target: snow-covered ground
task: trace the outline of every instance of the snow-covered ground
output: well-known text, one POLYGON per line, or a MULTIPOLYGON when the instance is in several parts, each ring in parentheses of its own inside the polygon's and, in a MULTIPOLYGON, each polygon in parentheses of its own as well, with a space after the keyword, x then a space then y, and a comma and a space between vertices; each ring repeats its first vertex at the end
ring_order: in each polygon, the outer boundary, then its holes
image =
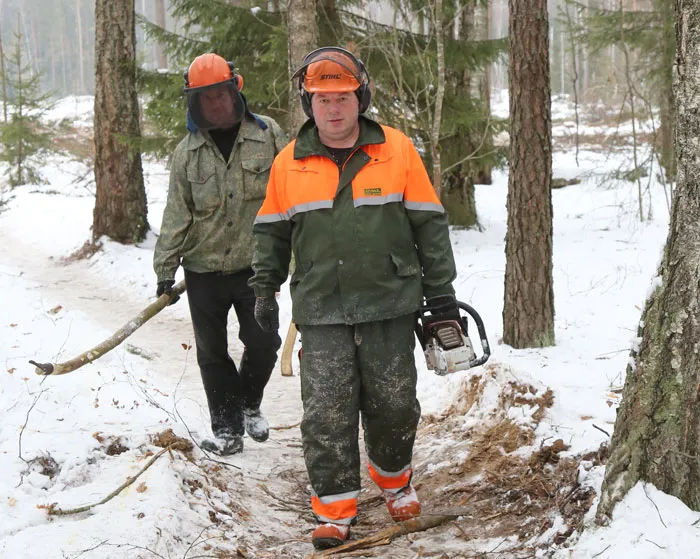
MULTIPOLYGON (((169 428, 178 436, 197 441, 208 434, 208 415, 192 346, 193 340, 186 300, 167 308, 114 350, 93 363, 65 376, 39 377, 27 360, 62 362, 100 343, 153 300, 156 285, 151 263, 155 232, 136 248, 104 241, 103 249, 89 259, 69 259, 89 238, 94 198, 82 178, 85 167, 64 157, 50 156, 41 169, 49 184, 16 188, 0 207, 0 361, 0 558, 213 557, 304 557, 312 553, 305 476, 297 424, 301 417, 298 377, 286 378, 275 372, 262 406, 274 428, 269 442, 260 445, 247 438, 244 453, 221 461, 200 451, 165 453, 117 496, 87 511, 63 516, 48 513, 98 503, 146 466, 160 450, 153 437, 169 428)), ((432 434, 430 417, 458 413, 465 436, 488 419, 509 383, 533 386, 537 396, 549 388, 554 394, 553 405, 513 405, 504 412, 515 423, 533 425, 535 439, 516 450, 524 456, 559 438, 569 447, 559 455, 573 457, 598 449, 612 431, 626 364, 647 291, 655 274, 667 230, 668 214, 662 188, 652 179, 649 188, 654 220, 641 222, 637 215, 637 184, 603 178, 622 166, 629 168, 630 152, 581 151, 577 166, 572 152, 554 151, 554 177, 582 177, 582 183, 553 191, 556 346, 543 349, 515 350, 501 343, 505 253, 507 173, 495 171, 492 185, 477 185, 477 207, 483 231, 451 231, 459 276, 456 283, 458 298, 474 306, 484 319, 493 353, 487 366, 444 378, 429 373, 418 350, 419 395, 426 422, 416 444, 417 482, 425 481, 422 497, 434 511, 441 495, 426 482, 448 464, 442 461, 452 441, 432 434), (486 389, 468 411, 454 406, 470 379, 482 379, 486 389), (533 422, 539 408, 547 412, 533 422)), ((557 544, 541 539, 536 556, 583 559, 695 557, 700 546, 699 514, 650 486, 639 486, 617 507, 611 527, 597 528, 591 523, 597 499, 585 517, 586 531, 557 544)), ((531 557, 506 551, 513 540, 459 539, 458 522, 436 540, 427 532, 366 553, 374 557, 468 557, 484 551, 495 557, 531 557)), ((145 161, 150 225, 158 231, 167 189, 167 171, 162 161, 145 161)), ((89 101, 73 98, 62 101, 51 118, 76 118, 79 126, 89 125, 89 101)), ((581 463, 578 482, 599 491, 604 466, 581 463)), ((280 298, 283 330, 290 319, 290 295, 284 286, 280 298)), ((231 323, 231 354, 238 360, 241 352, 235 320, 231 323)), ((360 519, 356 534, 369 534, 389 524, 370 527, 360 519)), ((562 521, 554 515, 545 537, 555 537, 562 521)), ((553 115, 570 115, 568 107, 555 105, 553 115)), ((469 440, 458 460, 472 459, 469 440)), ((377 494, 368 488, 360 502, 377 494)))

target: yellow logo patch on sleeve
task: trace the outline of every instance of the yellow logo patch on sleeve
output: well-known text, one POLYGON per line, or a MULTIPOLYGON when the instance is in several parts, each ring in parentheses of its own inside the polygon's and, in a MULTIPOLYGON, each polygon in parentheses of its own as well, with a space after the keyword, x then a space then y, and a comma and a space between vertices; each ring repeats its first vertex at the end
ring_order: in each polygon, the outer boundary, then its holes
POLYGON ((365 188, 364 191, 364 195, 367 196, 380 196, 382 195, 382 191, 381 187, 377 187, 375 188, 365 188))

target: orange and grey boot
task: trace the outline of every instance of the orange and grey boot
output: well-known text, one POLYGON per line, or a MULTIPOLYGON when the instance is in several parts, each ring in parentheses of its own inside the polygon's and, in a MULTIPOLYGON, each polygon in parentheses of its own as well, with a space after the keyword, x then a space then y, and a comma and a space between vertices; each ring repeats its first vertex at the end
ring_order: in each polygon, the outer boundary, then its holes
POLYGON ((332 523, 322 523, 317 526, 313 532, 312 537, 312 541, 313 545, 316 550, 322 550, 339 546, 346 542, 349 536, 349 526, 332 523))
POLYGON ((399 472, 390 473, 381 470, 372 464, 368 464, 368 468, 371 479, 377 484, 382 491, 382 495, 385 501, 389 513, 395 522, 399 522, 411 519, 419 516, 421 512, 421 506, 415 490, 411 484, 412 470, 410 466, 399 472))
POLYGON ((357 513, 357 499, 360 491, 353 491, 345 493, 321 497, 311 496, 311 502, 313 511, 319 523, 312 535, 312 542, 315 549, 320 550, 340 546, 349 538, 350 525, 354 523, 357 513))

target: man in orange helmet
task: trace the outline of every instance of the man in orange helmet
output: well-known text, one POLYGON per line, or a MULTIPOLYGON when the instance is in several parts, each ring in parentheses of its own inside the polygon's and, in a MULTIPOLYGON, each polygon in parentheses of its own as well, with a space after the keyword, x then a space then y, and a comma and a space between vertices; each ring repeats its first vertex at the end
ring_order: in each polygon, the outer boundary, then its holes
POLYGON ((437 309, 432 316, 447 319, 460 318, 452 284, 456 274, 446 215, 411 139, 395 129, 380 125, 364 115, 371 101, 370 76, 363 64, 349 52, 337 47, 324 47, 308 54, 296 74, 302 106, 309 118, 294 141, 279 154, 272 167, 266 198, 255 222, 254 276, 250 282, 257 295, 255 317, 265 331, 274 331, 279 324, 275 294, 285 280, 292 252, 297 264, 290 282, 293 318, 302 333, 301 384, 304 414, 301 426, 305 459, 312 488, 311 506, 319 522, 311 538, 316 549, 338 546, 348 538, 350 525, 355 522, 360 484, 359 424, 362 419, 370 477, 381 490, 392 519, 400 521, 420 515, 420 503, 411 482, 413 446, 421 410, 416 395, 417 374, 414 358, 416 314, 424 297, 437 309))
POLYGON ((251 113, 242 94, 243 78, 235 72, 233 64, 213 52, 196 57, 185 74, 185 88, 188 104, 188 134, 177 147, 172 158, 168 197, 154 254, 154 267, 157 277, 157 296, 171 292, 177 268, 183 267, 197 351, 197 358, 208 403, 214 440, 203 441, 202 448, 224 455, 241 452, 245 431, 255 441, 264 442, 269 436, 268 424, 260 409, 264 389, 270 377, 281 341, 276 331, 264 332, 254 318, 255 296, 247 282, 253 273, 251 268, 253 220, 263 201, 272 160, 289 141, 273 119, 251 113), (240 339, 245 348, 238 368, 228 353, 227 316, 233 306, 238 318, 240 339))

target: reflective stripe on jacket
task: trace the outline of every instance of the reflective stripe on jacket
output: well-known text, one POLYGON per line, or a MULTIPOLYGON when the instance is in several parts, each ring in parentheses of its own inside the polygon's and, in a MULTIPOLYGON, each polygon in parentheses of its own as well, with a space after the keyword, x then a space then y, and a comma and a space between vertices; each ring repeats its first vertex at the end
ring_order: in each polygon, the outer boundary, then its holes
POLYGON ((454 292, 451 284, 456 275, 446 216, 417 151, 408 137, 399 131, 360 116, 360 135, 354 151, 340 171, 321 142, 311 119, 303 126, 297 139, 283 150, 273 164, 265 200, 255 221, 254 231, 256 247, 253 259, 254 276, 250 282, 258 296, 271 296, 285 282, 292 249, 295 256, 296 268, 290 283, 293 302, 293 320, 299 324, 352 324, 397 317, 417 311, 422 297, 454 292))

